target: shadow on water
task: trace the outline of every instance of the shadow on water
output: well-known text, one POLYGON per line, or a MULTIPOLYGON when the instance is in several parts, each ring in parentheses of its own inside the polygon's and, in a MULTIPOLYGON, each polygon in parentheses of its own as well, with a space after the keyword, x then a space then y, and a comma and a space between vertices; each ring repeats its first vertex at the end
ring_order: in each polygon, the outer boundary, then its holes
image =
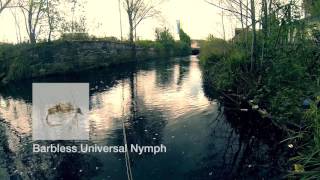
MULTIPOLYGON (((209 177, 213 179, 281 179, 285 177, 287 171, 288 151, 286 145, 279 143, 285 136, 284 132, 272 124, 270 120, 260 116, 258 112, 249 110, 248 112, 237 110, 232 107, 226 107, 220 104, 219 113, 210 126, 211 130, 210 137, 214 140, 206 146, 208 147, 207 155, 199 165, 199 168, 189 174, 190 179, 202 179, 198 177, 209 177), (220 143, 213 139, 219 139, 219 136, 225 136, 225 142, 220 143), (225 131, 221 134, 221 129, 229 129, 229 131, 225 131), (230 126, 230 128, 223 127, 225 126, 230 126)), ((220 99, 219 95, 209 83, 204 79, 204 91, 209 99, 220 99)))
POLYGON ((183 179, 233 179, 237 177, 249 179, 279 177, 283 174, 277 168, 280 161, 280 146, 276 143, 280 135, 265 123, 255 124, 249 119, 257 119, 256 115, 244 114, 237 114, 233 111, 223 107, 216 98, 206 92, 213 92, 202 81, 202 76, 197 57, 192 56, 188 58, 152 61, 139 64, 130 64, 115 66, 109 68, 21 81, 16 83, 10 84, 0 92, 0 120, 0 138, 1 147, 0 152, 0 177, 10 176, 17 179, 73 179, 126 179, 126 168, 124 154, 120 153, 32 153, 32 143, 38 143, 44 145, 56 144, 73 145, 85 144, 94 145, 124 145, 123 137, 122 122, 125 123, 128 144, 151 145, 165 144, 168 152, 155 155, 148 153, 140 155, 136 153, 130 153, 130 157, 134 179, 144 180, 183 179), (90 141, 86 142, 60 141, 47 141, 35 142, 31 140, 31 130, 32 82, 90 82, 90 141))

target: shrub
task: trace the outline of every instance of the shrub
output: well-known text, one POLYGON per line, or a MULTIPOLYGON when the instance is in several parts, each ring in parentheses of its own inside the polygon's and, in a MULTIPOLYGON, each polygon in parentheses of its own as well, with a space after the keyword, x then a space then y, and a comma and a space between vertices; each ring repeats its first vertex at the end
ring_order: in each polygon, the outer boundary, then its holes
POLYGON ((224 39, 215 38, 214 36, 210 35, 209 36, 206 41, 201 44, 201 49, 200 58, 202 63, 212 63, 216 62, 220 60, 228 54, 231 48, 231 46, 229 42, 222 40, 224 39))
POLYGON ((61 36, 60 40, 73 41, 77 41, 90 40, 90 35, 89 37, 88 33, 65 33, 61 36))

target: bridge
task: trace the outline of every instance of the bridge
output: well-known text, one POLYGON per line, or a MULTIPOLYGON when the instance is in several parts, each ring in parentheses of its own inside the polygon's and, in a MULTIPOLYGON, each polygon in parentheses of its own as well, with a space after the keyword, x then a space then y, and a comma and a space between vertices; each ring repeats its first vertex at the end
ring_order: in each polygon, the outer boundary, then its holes
POLYGON ((192 55, 199 55, 200 53, 200 40, 192 40, 191 43, 192 55))

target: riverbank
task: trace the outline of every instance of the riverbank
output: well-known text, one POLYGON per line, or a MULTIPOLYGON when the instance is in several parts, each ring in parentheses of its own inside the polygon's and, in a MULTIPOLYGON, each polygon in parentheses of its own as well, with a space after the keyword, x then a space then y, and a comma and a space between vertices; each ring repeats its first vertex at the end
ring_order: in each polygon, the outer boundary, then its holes
POLYGON ((319 151, 320 147, 320 122, 318 105, 320 100, 319 95, 319 77, 320 77, 318 60, 320 50, 318 45, 311 40, 303 39, 303 44, 298 45, 294 43, 286 45, 276 49, 268 49, 269 54, 263 55, 259 57, 259 61, 254 62, 253 67, 249 51, 245 48, 241 41, 228 42, 223 40, 211 38, 202 45, 200 57, 204 72, 204 79, 216 89, 214 90, 222 93, 225 98, 233 104, 236 104, 236 108, 240 111, 253 110, 271 119, 270 123, 283 130, 286 134, 283 140, 278 143, 286 144, 288 151, 294 151, 291 157, 288 174, 297 177, 303 177, 307 179, 316 179, 320 177, 320 170, 319 163, 320 155, 319 151), (248 104, 250 108, 243 108, 242 103, 248 104))
POLYGON ((28 78, 32 78, 58 74, 63 74, 73 72, 77 72, 102 67, 106 67, 113 65, 150 59, 158 59, 163 57, 178 56, 184 56, 190 53, 188 50, 183 52, 179 50, 180 46, 178 42, 174 52, 164 53, 161 49, 154 46, 157 43, 149 42, 145 43, 141 42, 137 42, 135 49, 135 56, 133 56, 130 44, 126 42, 112 41, 104 41, 86 40, 76 41, 58 40, 58 41, 38 43, 36 44, 19 44, 15 45, 9 44, 0 44, 0 78, 1 84, 5 84, 9 82, 28 78))

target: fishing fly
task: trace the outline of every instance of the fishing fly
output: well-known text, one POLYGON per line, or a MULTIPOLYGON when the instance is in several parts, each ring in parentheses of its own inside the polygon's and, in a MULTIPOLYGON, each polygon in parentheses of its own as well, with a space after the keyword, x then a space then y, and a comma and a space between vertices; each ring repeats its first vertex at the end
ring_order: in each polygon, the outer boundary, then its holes
POLYGON ((75 122, 77 125, 78 127, 78 115, 84 115, 79 107, 76 107, 69 102, 61 102, 49 108, 48 107, 47 114, 45 120, 45 121, 47 125, 52 127, 57 126, 62 126, 64 123, 62 121, 58 122, 55 122, 49 121, 50 116, 59 115, 68 115, 68 114, 72 115, 72 120, 73 124, 75 122))

